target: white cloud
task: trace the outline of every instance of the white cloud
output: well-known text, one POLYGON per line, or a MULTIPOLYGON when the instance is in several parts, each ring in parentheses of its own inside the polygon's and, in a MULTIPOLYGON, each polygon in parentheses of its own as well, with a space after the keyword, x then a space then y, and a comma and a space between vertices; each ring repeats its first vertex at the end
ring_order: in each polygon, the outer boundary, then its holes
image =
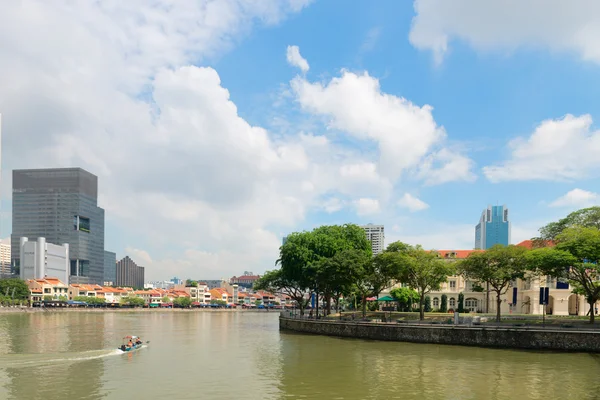
POLYGON ((371 198, 361 198, 355 201, 356 211, 359 216, 364 216, 369 215, 376 214, 380 212, 380 205, 379 200, 371 198))
POLYGON ((142 0, 86 2, 32 0, 24 3, 0 2, 0 108, 3 114, 5 169, 22 168, 80 166, 99 176, 100 203, 115 231, 140 239, 129 248, 111 249, 120 254, 127 250, 141 264, 147 264, 148 279, 162 279, 176 272, 181 276, 225 276, 239 272, 240 264, 262 268, 272 264, 280 241, 267 227, 297 224, 322 193, 330 170, 322 172, 311 151, 319 144, 306 145, 302 138, 276 142, 266 130, 242 120, 215 70, 188 65, 227 50, 257 25, 280 23, 290 12, 297 12, 309 1, 241 0, 174 2, 163 0, 148 2, 142 0), (322 180, 311 178, 324 175, 322 180))
POLYGON ((405 193, 402 198, 397 202, 401 207, 409 209, 412 212, 421 211, 430 208, 428 204, 416 197, 415 197, 408 193, 405 193))
POLYGON ((294 45, 295 46, 288 46, 286 54, 287 60, 289 64, 298 68, 305 74, 309 69, 309 65, 306 59, 301 56, 299 49, 299 47, 294 45))
POLYGON ((590 115, 584 115, 577 117, 569 114, 561 119, 543 121, 535 130, 529 138, 519 138, 512 140, 509 144, 511 151, 511 158, 497 165, 487 166, 483 168, 484 173, 491 182, 529 180, 539 180, 556 181, 577 179, 592 175, 597 177, 600 164, 600 131, 591 129, 592 119, 590 115))
POLYGON ((330 198, 326 200, 323 202, 322 207, 327 213, 333 213, 341 210, 344 206, 344 202, 338 198, 330 198))
MULTIPOLYGON (((301 77, 297 77, 290 83, 303 109, 313 114, 328 117, 328 127, 340 130, 351 135, 360 140, 375 142, 378 146, 380 155, 376 172, 394 184, 405 170, 416 168, 434 152, 439 151, 446 137, 443 127, 438 126, 432 115, 432 106, 426 105, 419 107, 406 99, 382 92, 378 80, 367 73, 357 74, 343 70, 341 77, 336 77, 326 84, 309 82, 301 77)), ((472 179, 469 161, 463 156, 454 155, 442 157, 434 155, 440 164, 437 169, 427 168, 421 171, 420 177, 431 182, 440 182, 472 179), (444 172, 446 168, 450 168, 454 174, 444 172)), ((450 154, 443 151, 443 155, 450 154)))
POLYGON ((476 180, 476 176, 472 171, 474 164, 473 160, 455 151, 444 148, 436 152, 432 153, 426 156, 418 167, 418 176, 423 178, 426 185, 435 185, 460 180, 468 182, 472 182, 476 180))
POLYGON ((600 2, 593 0, 580 0, 576 2, 557 0, 458 0, 454 1, 438 0, 414 0, 415 15, 409 36, 410 42, 417 48, 432 51, 437 62, 441 62, 449 47, 449 43, 454 39, 463 40, 477 50, 487 51, 492 50, 511 51, 520 47, 536 47, 558 52, 568 52, 578 54, 582 59, 600 63, 600 43, 597 39, 600 35, 600 2))
POLYGON ((379 26, 377 26, 372 28, 368 31, 366 36, 360 47, 360 52, 363 54, 373 50, 378 42, 382 32, 382 28, 379 26))
POLYGON ((575 188, 564 195, 553 201, 549 206, 552 207, 573 207, 582 208, 600 204, 600 194, 589 191, 584 190, 577 188, 575 188))

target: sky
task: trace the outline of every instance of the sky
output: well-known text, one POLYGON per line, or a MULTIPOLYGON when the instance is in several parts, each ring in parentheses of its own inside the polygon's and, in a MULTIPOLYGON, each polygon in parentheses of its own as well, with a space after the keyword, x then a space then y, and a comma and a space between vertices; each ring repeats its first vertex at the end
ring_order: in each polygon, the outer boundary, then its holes
POLYGON ((513 244, 535 236, 540 227, 577 209, 600 203, 600 5, 596 0, 489 0, 340 1, 308 0, 137 0, 69 1, 22 0, 0 2, 0 110, 2 121, 1 237, 11 233, 11 169, 23 168, 81 167, 99 176, 99 206, 106 210, 105 247, 121 257, 128 255, 146 268, 146 281, 173 278, 212 279, 273 269, 283 235, 327 224, 366 223, 385 224, 387 244, 399 240, 433 249, 471 249, 474 245, 474 227, 487 205, 507 205, 511 218, 513 244))

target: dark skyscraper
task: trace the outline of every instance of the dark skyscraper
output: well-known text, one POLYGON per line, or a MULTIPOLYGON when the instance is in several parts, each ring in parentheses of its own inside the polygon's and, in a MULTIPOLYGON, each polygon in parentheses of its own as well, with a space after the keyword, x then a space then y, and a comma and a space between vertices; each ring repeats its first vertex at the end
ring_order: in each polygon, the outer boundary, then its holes
POLYGON ((115 285, 116 279, 116 255, 114 252, 104 251, 104 280, 105 284, 110 282, 110 285, 115 285))
POLYGON ((144 288, 144 267, 139 266, 128 256, 126 256, 116 264, 116 286, 139 288, 144 288))
POLYGON ((45 237, 47 242, 55 244, 69 243, 70 253, 70 283, 88 283, 104 284, 104 210, 97 206, 98 181, 96 176, 79 168, 13 170, 12 227, 11 243, 13 264, 16 268, 20 265, 19 254, 19 237, 27 237, 31 240, 35 240, 39 237, 45 237))

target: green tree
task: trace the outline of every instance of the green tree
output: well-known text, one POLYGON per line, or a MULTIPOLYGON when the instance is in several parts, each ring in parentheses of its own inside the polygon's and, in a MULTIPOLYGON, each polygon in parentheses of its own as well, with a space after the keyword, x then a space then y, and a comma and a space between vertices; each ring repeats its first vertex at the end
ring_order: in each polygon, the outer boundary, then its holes
POLYGON ((439 311, 443 313, 445 313, 448 311, 447 304, 447 296, 446 294, 442 294, 441 298, 440 309, 439 311))
POLYGON ((173 305, 182 308, 190 308, 192 303, 191 299, 188 297, 178 297, 173 300, 173 305))
POLYGON ((254 283, 254 289, 267 291, 273 293, 281 293, 286 295, 296 302, 297 306, 300 310, 300 314, 303 315, 309 301, 309 299, 306 294, 307 288, 306 283, 303 279, 295 280, 286 276, 286 271, 279 269, 281 270, 268 271, 254 283))
POLYGON ((549 241, 553 241, 566 229, 574 227, 586 227, 600 229, 600 207, 598 206, 581 209, 573 212, 556 222, 552 222, 539 229, 540 235, 538 238, 534 238, 534 243, 537 243, 537 247, 544 247, 549 241))
POLYGON ((130 297, 125 297, 121 298, 120 303, 122 305, 137 307, 145 306, 145 302, 143 298, 139 297, 129 296, 130 297))
POLYGON ((187 279, 186 282, 186 287, 198 287, 198 282, 190 279, 187 279))
POLYGON ((555 237, 556 246, 536 249, 531 251, 528 255, 528 262, 530 266, 540 273, 549 276, 568 279, 569 283, 573 286, 573 293, 584 295, 590 307, 590 324, 595 322, 594 308, 596 302, 600 300, 600 230, 595 227, 588 227, 574 226, 565 229, 555 237))
POLYGON ((50 295, 44 295, 43 297, 43 301, 45 302, 49 302, 53 301, 53 297, 50 295))
POLYGON ((501 314, 501 305, 502 301, 501 296, 506 293, 516 279, 523 279, 527 270, 527 262, 526 257, 527 249, 519 246, 510 245, 510 246, 495 245, 491 248, 483 252, 473 252, 465 259, 459 261, 458 266, 460 273, 467 279, 471 279, 488 284, 491 291, 495 292, 496 296, 496 321, 500 322, 501 314))
POLYGON ((171 303, 171 299, 167 296, 164 296, 161 300, 162 303, 165 304, 171 303))
POLYGON ((384 253, 396 265, 395 269, 398 280, 405 283, 418 292, 419 300, 420 319, 424 321, 425 303, 426 295, 432 291, 439 290, 441 284, 447 280, 447 277, 453 274, 455 270, 454 265, 440 258, 437 252, 424 250, 421 246, 411 246, 401 242, 396 242, 389 245, 384 253))
POLYGON ((430 296, 425 296, 424 302, 424 306, 423 308, 424 312, 430 312, 432 311, 431 300, 430 296))
POLYGON ((400 311, 412 311, 412 304, 419 302, 419 296, 418 292, 413 289, 406 287, 399 287, 391 290, 390 294, 398 303, 400 311))
POLYGON ((461 291, 458 296, 458 303, 457 312, 462 313, 466 312, 465 311, 464 308, 464 295, 461 291))
POLYGON ((30 297, 30 291, 25 281, 17 278, 10 278, 8 279, 0 279, 0 294, 16 300, 28 300, 30 297))
POLYGON ((227 302, 223 300, 218 300, 214 299, 210 301, 210 304, 214 304, 223 306, 227 305, 227 302))
POLYGON ((100 298, 88 296, 77 296, 72 299, 75 301, 79 301, 87 303, 89 305, 101 305, 105 304, 105 300, 104 298, 100 298))
POLYGON ((363 318, 366 317, 367 303, 367 298, 372 296, 377 297, 386 288, 391 286, 393 280, 398 274, 397 270, 399 266, 398 262, 392 258, 390 254, 383 253, 372 259, 366 252, 358 251, 353 251, 350 263, 355 267, 350 273, 353 275, 353 285, 355 293, 360 295, 363 318))
POLYGON ((62 295, 58 296, 58 301, 65 302, 69 301, 68 300, 68 297, 65 295, 62 295))

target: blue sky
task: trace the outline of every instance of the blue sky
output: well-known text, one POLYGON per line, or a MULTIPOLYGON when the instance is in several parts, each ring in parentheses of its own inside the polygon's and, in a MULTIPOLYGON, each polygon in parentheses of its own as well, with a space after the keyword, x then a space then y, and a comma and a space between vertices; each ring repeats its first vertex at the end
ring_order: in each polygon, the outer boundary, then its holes
MULTIPOLYGON (((100 176, 100 205, 107 210, 106 247, 121 257, 128 254, 147 267, 149 279, 164 279, 174 275, 207 279, 272 268, 281 238, 286 233, 332 223, 378 223, 386 225, 386 242, 401 240, 431 248, 472 248, 475 225, 487 204, 505 204, 510 210, 514 242, 532 237, 540 226, 579 208, 599 203, 600 135, 598 131, 600 80, 600 8, 594 1, 583 1, 575 7, 558 1, 497 1, 484 4, 471 0, 458 0, 453 7, 438 0, 351 2, 303 1, 249 3, 241 0, 218 2, 203 0, 174 6, 168 14, 160 3, 149 5, 140 0, 137 4, 70 4, 66 0, 52 10, 42 0, 20 7, 0 5, 0 56, 6 61, 0 69, 0 111, 3 115, 4 157, 3 208, 10 210, 10 168, 80 166, 100 176), (45 35, 21 29, 28 24, 41 32, 46 25, 62 27, 45 35), (289 46, 297 46, 298 52, 288 61, 289 46)), ((10 212, 3 213, 2 237, 10 235, 10 212)))

